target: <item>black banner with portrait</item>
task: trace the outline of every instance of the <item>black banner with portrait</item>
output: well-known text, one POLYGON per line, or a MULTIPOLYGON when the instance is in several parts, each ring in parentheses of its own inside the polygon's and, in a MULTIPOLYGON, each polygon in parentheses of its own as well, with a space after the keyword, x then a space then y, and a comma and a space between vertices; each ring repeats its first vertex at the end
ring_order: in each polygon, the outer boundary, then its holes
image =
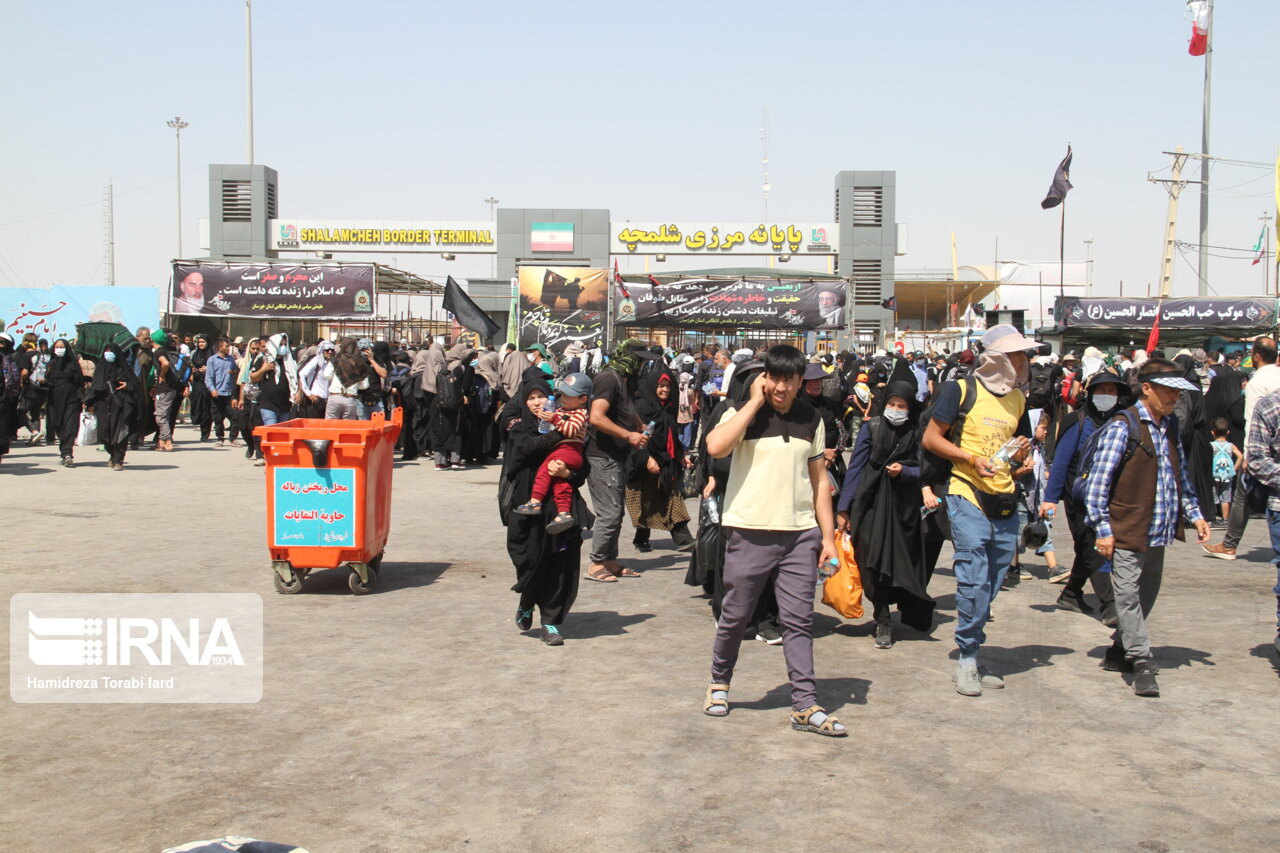
POLYGON ((693 278, 658 284, 613 283, 614 323, 670 328, 785 329, 800 331, 844 329, 847 323, 845 283, 841 280, 820 281, 804 280, 717 279, 693 278))
POLYGON ((369 318, 375 314, 374 264, 312 265, 272 264, 200 263, 196 264, 174 264, 171 295, 171 313, 231 317, 322 318, 369 318))

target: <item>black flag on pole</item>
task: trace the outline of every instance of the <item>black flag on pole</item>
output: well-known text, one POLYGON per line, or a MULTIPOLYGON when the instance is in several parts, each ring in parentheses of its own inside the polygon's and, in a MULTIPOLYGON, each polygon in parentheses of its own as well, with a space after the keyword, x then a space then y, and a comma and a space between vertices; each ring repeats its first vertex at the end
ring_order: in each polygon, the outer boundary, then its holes
POLYGON ((1069 144, 1067 155, 1058 166, 1048 193, 1041 203, 1042 209, 1049 209, 1057 206, 1064 201, 1068 191, 1073 188, 1069 180, 1069 175, 1072 159, 1072 151, 1069 144))
POLYGON ((443 300, 443 308, 452 314, 460 325, 479 334, 484 342, 490 341, 500 330, 498 324, 481 309, 455 281, 452 277, 448 275, 443 300))

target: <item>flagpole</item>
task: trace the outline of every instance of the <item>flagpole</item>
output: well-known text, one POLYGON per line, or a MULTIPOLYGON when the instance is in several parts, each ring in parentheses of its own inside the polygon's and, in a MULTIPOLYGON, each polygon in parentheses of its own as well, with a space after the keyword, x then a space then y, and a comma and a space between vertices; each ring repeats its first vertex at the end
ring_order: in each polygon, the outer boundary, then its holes
POLYGON ((1200 202, 1198 273, 1198 295, 1204 297, 1208 295, 1208 255, 1207 251, 1209 212, 1209 152, 1210 128, 1211 62, 1213 50, 1213 0, 1207 0, 1207 32, 1203 94, 1200 202))
POLYGON ((1064 196, 1061 206, 1060 233, 1060 277, 1059 279, 1060 291, 1059 295, 1062 299, 1065 295, 1064 290, 1064 278, 1065 226, 1066 197, 1064 196))

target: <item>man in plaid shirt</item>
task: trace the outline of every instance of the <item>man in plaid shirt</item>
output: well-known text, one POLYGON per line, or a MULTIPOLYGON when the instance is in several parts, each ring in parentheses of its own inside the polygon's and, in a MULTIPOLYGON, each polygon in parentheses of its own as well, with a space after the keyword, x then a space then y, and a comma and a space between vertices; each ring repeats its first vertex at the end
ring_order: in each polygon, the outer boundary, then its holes
POLYGON ((1277 568, 1277 582, 1273 590, 1277 597, 1277 635, 1274 642, 1276 650, 1280 654, 1280 389, 1262 398, 1253 409, 1246 442, 1248 471, 1261 487, 1268 488, 1267 520, 1275 556, 1272 562, 1277 568))
POLYGON ((1145 620, 1159 593, 1166 547, 1182 536, 1180 516, 1195 525, 1199 543, 1207 542, 1211 531, 1200 510, 1181 450, 1177 425, 1170 417, 1183 390, 1196 390, 1178 365, 1163 359, 1150 359, 1138 370, 1142 396, 1131 412, 1136 415, 1139 430, 1133 436, 1127 417, 1116 417, 1101 428, 1085 491, 1086 523, 1096 531, 1096 547, 1102 558, 1112 561, 1112 577, 1119 624, 1102 664, 1107 670, 1133 673, 1134 692, 1141 696, 1160 696, 1145 620), (1132 437, 1137 445, 1122 463, 1132 437))

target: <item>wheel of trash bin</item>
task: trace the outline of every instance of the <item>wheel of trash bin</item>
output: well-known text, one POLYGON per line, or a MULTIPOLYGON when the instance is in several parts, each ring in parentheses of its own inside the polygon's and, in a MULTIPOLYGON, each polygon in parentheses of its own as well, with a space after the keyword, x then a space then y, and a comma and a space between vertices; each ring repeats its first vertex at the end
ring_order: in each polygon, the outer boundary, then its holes
POLYGON ((281 594, 298 594, 302 589, 303 583, 303 579, 302 575, 295 572, 291 572, 289 581, 285 581, 278 572, 273 571, 273 579, 276 590, 281 594))
POLYGON ((348 580, 349 587, 352 592, 357 595, 363 595, 371 593, 376 585, 377 579, 376 570, 370 562, 366 569, 368 576, 368 583, 362 582, 358 573, 354 570, 351 571, 348 580))

